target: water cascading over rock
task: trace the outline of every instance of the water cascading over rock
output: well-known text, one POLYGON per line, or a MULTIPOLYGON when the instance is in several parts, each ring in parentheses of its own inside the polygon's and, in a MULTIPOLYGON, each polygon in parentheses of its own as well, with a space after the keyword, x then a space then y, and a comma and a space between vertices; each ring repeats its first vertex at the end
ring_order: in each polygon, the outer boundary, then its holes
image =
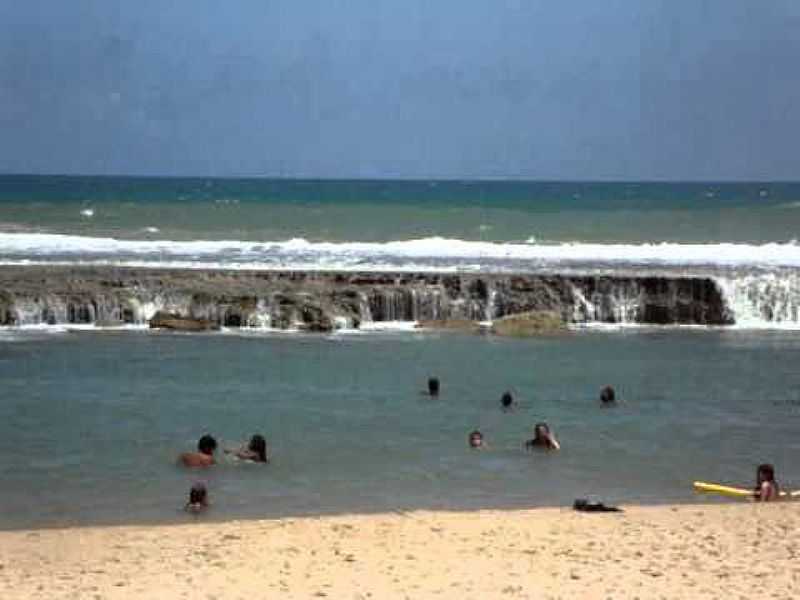
POLYGON ((216 327, 265 327, 326 332, 341 326, 356 327, 365 322, 404 321, 484 321, 522 313, 541 311, 557 315, 566 323, 621 323, 726 325, 734 322, 717 282, 707 277, 612 275, 595 276, 539 274, 507 275, 416 273, 348 273, 173 270, 100 267, 5 267, 0 267, 0 325, 119 323, 147 324, 159 310, 175 319, 192 319, 212 324, 216 327))

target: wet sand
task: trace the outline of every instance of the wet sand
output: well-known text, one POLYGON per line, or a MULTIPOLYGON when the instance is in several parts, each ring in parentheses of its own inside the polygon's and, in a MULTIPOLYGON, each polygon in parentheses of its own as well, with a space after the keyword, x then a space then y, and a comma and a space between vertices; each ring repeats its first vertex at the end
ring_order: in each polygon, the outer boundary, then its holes
POLYGON ((521 598, 539 599, 780 598, 800 598, 800 506, 794 503, 738 504, 626 507, 624 513, 588 514, 565 509, 540 509, 520 511, 420 512, 214 523, 187 517, 187 524, 164 526, 91 527, 0 533, 0 599, 190 598, 194 600, 273 598, 391 599, 448 598, 470 599, 521 598))

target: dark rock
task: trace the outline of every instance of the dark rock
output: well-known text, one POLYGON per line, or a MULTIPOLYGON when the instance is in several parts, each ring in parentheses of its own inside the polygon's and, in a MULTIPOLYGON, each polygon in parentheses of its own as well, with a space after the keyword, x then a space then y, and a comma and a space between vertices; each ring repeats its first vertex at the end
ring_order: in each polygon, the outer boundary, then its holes
POLYGON ((265 322, 278 329, 300 328, 310 331, 330 332, 341 319, 354 325, 370 321, 421 321, 444 324, 494 320, 523 313, 551 313, 565 323, 582 322, 727 325, 734 322, 717 283, 710 278, 665 274, 660 276, 527 274, 495 275, 490 274, 267 272, 44 266, 21 267, 4 266, 0 268, 0 324, 49 322, 60 323, 90 323, 100 321, 143 322, 143 308, 147 303, 175 307, 175 314, 157 315, 153 327, 171 327, 186 330, 201 330, 220 326, 243 327, 265 322))
POLYGON ((219 324, 206 319, 200 319, 188 318, 175 314, 162 311, 158 311, 150 320, 149 323, 150 328, 158 328, 183 331, 196 331, 219 330, 219 324))

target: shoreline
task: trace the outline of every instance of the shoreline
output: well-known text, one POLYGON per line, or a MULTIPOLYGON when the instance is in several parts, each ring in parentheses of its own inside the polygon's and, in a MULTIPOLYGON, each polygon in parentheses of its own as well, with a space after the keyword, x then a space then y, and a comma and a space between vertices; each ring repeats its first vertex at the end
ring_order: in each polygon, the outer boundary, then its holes
POLYGON ((787 598, 797 597, 800 571, 795 559, 800 549, 800 517, 792 503, 625 506, 623 513, 579 513, 567 508, 542 508, 521 510, 435 511, 303 517, 266 520, 192 523, 176 525, 91 527, 0 532, 0 593, 3 598, 243 598, 247 597, 328 598, 693 598, 746 597, 757 587, 760 596, 787 598))

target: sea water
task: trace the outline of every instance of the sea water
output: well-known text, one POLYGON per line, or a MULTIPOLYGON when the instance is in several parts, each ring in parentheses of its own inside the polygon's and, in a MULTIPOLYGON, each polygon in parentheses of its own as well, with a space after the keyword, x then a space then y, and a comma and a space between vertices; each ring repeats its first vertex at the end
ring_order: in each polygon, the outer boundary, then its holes
POLYGON ((690 486, 694 479, 750 485, 758 462, 773 462, 787 488, 800 481, 795 464, 800 398, 797 394, 800 314, 800 185, 791 183, 653 183, 366 181, 324 181, 0 176, 0 264, 100 264, 205 268, 575 272, 590 274, 657 271, 714 277, 736 319, 736 328, 624 328, 579 330, 560 336, 523 340, 413 331, 411 324, 324 336, 236 330, 200 335, 165 334, 141 329, 68 331, 63 325, 0 330, 0 527, 182 520, 180 508, 193 481, 206 480, 214 503, 211 518, 256 517, 357 511, 559 505, 589 494, 610 502, 680 502, 697 500, 690 486), (255 433, 266 435, 274 458, 267 467, 224 459, 212 470, 189 472, 176 466, 176 456, 208 431, 233 448, 255 433), (539 420, 549 422, 564 447, 560 453, 525 453, 521 446, 539 420), (598 405, 599 388, 614 384, 622 403, 606 410, 598 405), (476 427, 484 432, 490 449, 478 452, 467 449, 467 434, 476 427), (427 376, 441 377, 443 394, 437 400, 421 395, 427 376), (508 389, 520 400, 515 412, 500 412, 499 397, 508 389))
POLYGON ((168 522, 188 518, 179 511, 193 482, 206 481, 214 504, 209 518, 265 517, 336 512, 570 505, 575 497, 593 496, 615 504, 704 501, 691 490, 694 479, 752 486, 757 463, 773 462, 784 486, 800 485, 798 426, 800 422, 800 338, 789 332, 768 332, 641 329, 636 331, 584 331, 538 339, 497 339, 450 333, 381 333, 328 335, 188 335, 140 332, 7 333, 0 345, 0 375, 3 385, 0 407, 0 527, 136 522, 168 522), (224 458, 212 469, 191 472, 176 465, 179 452, 192 450, 201 434, 215 434, 223 447, 237 447, 255 433, 265 434, 270 446, 271 464, 260 465, 224 458), (539 421, 549 422, 563 449, 556 453, 523 451, 523 444, 539 421), (599 389, 614 384, 620 405, 604 409, 598 400, 599 389), (466 436, 475 428, 484 432, 487 450, 469 450, 466 436), (423 394, 429 375, 441 378, 441 395, 434 399, 423 394), (509 389, 519 403, 512 412, 502 412, 499 397, 509 389))

